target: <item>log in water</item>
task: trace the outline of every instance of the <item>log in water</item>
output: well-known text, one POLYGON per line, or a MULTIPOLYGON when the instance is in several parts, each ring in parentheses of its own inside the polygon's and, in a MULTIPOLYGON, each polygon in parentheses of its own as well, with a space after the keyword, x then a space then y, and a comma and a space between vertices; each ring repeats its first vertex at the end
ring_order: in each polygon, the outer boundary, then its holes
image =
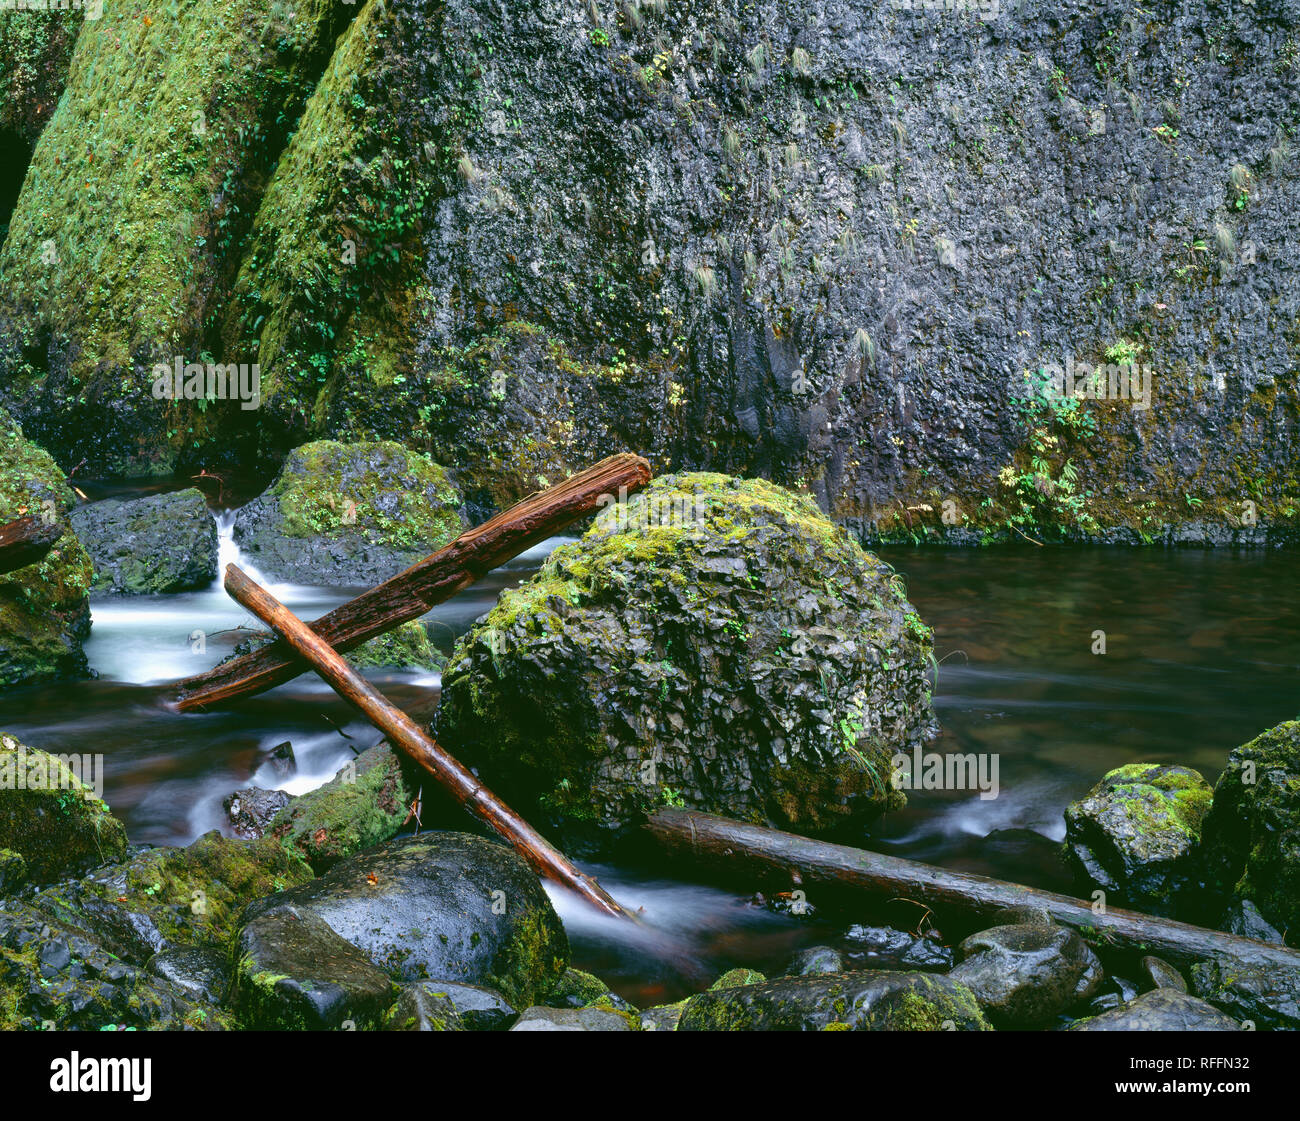
POLYGON ((1004 907, 1031 906, 1047 912, 1056 923, 1073 929, 1100 950, 1134 954, 1154 954, 1181 968, 1212 959, 1254 965, 1300 969, 1300 951, 1115 907, 1096 914, 1088 903, 1063 895, 800 836, 701 812, 664 808, 651 814, 645 829, 668 852, 735 871, 779 877, 785 883, 822 884, 886 901, 908 899, 932 910, 943 922, 945 914, 987 920, 1004 907))
MULTIPOLYGON (((405 622, 420 617, 500 565, 596 511, 615 498, 637 492, 650 482, 650 464, 639 455, 619 454, 606 459, 562 483, 527 498, 487 522, 464 533, 442 549, 310 624, 310 628, 332 649, 341 654, 405 622)), ((269 689, 305 672, 308 667, 282 639, 204 673, 177 683, 179 709, 188 711, 269 689)))

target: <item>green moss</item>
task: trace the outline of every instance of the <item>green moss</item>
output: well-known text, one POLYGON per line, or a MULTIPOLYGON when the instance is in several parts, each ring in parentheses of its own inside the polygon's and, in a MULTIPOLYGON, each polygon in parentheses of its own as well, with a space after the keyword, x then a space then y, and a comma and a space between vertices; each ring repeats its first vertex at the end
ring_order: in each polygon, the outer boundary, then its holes
MULTIPOLYGON (((80 642, 90 633, 89 594, 94 568, 88 553, 69 527, 63 535, 41 561, 0 576, 0 687, 85 674, 85 661, 80 642)), ((7 413, 0 409, 0 524, 26 516, 67 524, 66 516, 76 500, 65 476, 49 454, 24 438, 21 428, 7 413)))
MULTIPOLYGON (((151 399, 153 362, 200 361, 207 316, 227 278, 225 257, 237 250, 250 221, 257 193, 324 62, 342 11, 330 0, 305 0, 293 7, 242 0, 195 0, 162 8, 149 0, 116 0, 105 5, 101 19, 83 23, 71 61, 66 90, 37 144, 0 257, 0 273, 6 277, 3 316, 27 354, 45 353, 44 334, 68 357, 67 372, 48 379, 44 368, 24 362, 9 374, 33 406, 73 423, 88 393, 102 401, 126 401, 135 423, 151 399)), ((115 452, 119 467, 140 473, 139 460, 168 460, 192 435, 197 411, 173 409, 170 428, 158 413, 142 447, 124 445, 115 452)), ((62 435, 72 446, 83 434, 67 430, 62 435)), ((221 360, 256 361, 246 353, 221 360)))
POLYGON ((278 502, 284 534, 303 539, 354 538, 358 533, 370 540, 397 548, 413 549, 438 548, 458 536, 463 528, 460 495, 443 469, 423 455, 391 441, 362 444, 349 444, 326 440, 314 442, 295 449, 269 492, 278 502))
POLYGON ((94 793, 60 757, 23 745, 9 735, 0 737, 0 848, 14 850, 24 860, 26 877, 45 883, 125 856, 127 839, 124 827, 94 793))
POLYGON ((342 858, 391 838, 401 828, 418 793, 407 782, 398 756, 384 743, 363 753, 353 764, 344 767, 328 784, 295 799, 271 821, 266 835, 278 838, 286 848, 308 862, 320 874, 342 858))
POLYGON ((555 936, 556 924, 554 918, 538 906, 529 910, 515 921, 511 939, 494 960, 491 974, 483 982, 484 986, 498 990, 506 1000, 516 1008, 525 1008, 537 1003, 565 973, 568 963, 568 938, 555 936))
POLYGON ((182 944, 195 943, 225 946, 236 931, 239 914, 247 903, 308 881, 314 876, 306 862, 271 838, 247 841, 223 837, 214 830, 184 848, 157 848, 142 853, 124 865, 124 880, 98 886, 99 893, 133 912, 147 914, 168 940, 182 944))
POLYGON ((717 991, 747 985, 760 983, 767 980, 765 975, 757 971, 744 968, 736 968, 725 973, 710 986, 708 992, 717 991))

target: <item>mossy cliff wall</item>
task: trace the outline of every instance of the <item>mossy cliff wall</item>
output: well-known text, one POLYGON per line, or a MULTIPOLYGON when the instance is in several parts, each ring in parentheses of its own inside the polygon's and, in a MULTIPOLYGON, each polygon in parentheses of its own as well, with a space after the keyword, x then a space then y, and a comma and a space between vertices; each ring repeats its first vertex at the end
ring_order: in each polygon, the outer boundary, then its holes
POLYGON ((1014 2, 949 7, 822 0, 633 0, 629 3, 373 0, 360 9, 316 79, 310 10, 297 13, 286 62, 274 36, 277 9, 208 23, 205 53, 156 66, 140 19, 111 14, 77 43, 67 94, 40 140, 0 265, 6 283, 0 317, 22 325, 24 344, 0 356, 0 390, 60 456, 74 424, 110 412, 140 439, 142 460, 220 457, 246 435, 269 462, 309 437, 402 439, 455 471, 472 503, 496 506, 615 445, 651 455, 659 468, 710 469, 807 486, 827 510, 868 537, 945 530, 1078 531, 1154 539, 1170 523, 1265 539, 1298 521, 1295 267, 1298 12, 1289 4, 1014 2), (266 395, 258 413, 188 408, 146 426, 154 402, 111 392, 174 332, 261 367, 266 395), (192 75, 240 71, 239 115, 267 123, 267 159, 191 153, 192 75), (1147 409, 1124 398, 1071 407, 1018 400, 1041 368, 1135 361, 1150 377, 1147 409), (105 230, 135 258, 164 236, 183 269, 126 268, 99 242, 105 230), (158 73, 147 121, 115 109, 129 73, 158 73), (249 238, 224 239, 217 227, 238 192, 258 207, 249 238), (86 313, 59 320, 73 270, 90 281, 86 313), (194 225, 141 219, 140 197, 170 203, 194 225), (70 251, 52 273, 38 268, 43 239, 70 251), (136 190, 122 165, 142 156, 152 176, 136 190), (257 173, 279 158, 264 196, 257 173), (294 132, 296 97, 311 92, 294 132), (58 230, 87 229, 65 246, 58 230))

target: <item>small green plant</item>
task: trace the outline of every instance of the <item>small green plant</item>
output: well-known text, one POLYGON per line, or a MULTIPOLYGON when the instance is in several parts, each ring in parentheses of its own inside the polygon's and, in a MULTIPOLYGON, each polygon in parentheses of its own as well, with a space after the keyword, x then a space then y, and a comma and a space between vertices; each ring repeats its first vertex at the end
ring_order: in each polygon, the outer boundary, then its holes
POLYGON ((593 28, 589 33, 590 42, 595 46, 600 47, 609 47, 611 40, 609 34, 602 28, 593 28))

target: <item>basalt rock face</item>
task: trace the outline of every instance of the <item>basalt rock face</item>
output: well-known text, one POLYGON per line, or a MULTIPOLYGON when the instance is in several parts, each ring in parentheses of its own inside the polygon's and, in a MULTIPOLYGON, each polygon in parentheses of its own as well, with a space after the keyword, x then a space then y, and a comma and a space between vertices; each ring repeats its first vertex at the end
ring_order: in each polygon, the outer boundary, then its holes
POLYGON ((660 477, 647 491, 603 512, 580 542, 557 548, 534 578, 510 592, 459 643, 446 669, 437 723, 439 739, 530 820, 534 811, 575 844, 625 830, 648 808, 667 802, 808 832, 827 832, 902 806, 905 798, 891 783, 891 756, 925 737, 932 722, 926 674, 932 637, 906 599, 899 577, 823 517, 811 501, 764 482, 710 474, 660 477))
MULTIPOLYGON (((230 30, 203 39, 204 60, 246 59, 238 114, 290 123, 231 153, 227 111, 208 113, 223 155, 186 140, 184 168, 157 157, 163 132, 190 127, 158 112, 142 136, 107 136, 85 151, 90 63, 113 57, 113 93, 131 77, 110 29, 148 51, 157 37, 129 6, 79 41, 65 101, 42 137, 0 266, 6 277, 5 323, 30 323, 0 357, 0 383, 58 455, 71 455, 76 423, 108 412, 147 463, 175 454, 153 401, 114 389, 153 361, 160 337, 219 341, 217 360, 259 361, 264 381, 262 451, 270 458, 313 436, 394 438, 429 451, 463 478, 472 503, 498 507, 616 443, 675 468, 708 468, 808 485, 824 508, 868 536, 1050 524, 1120 540, 1187 539, 1161 527, 1196 521, 1192 540, 1274 539, 1296 520, 1297 486, 1296 156, 1284 134, 1300 110, 1294 2, 1275 0, 1221 10, 1164 1, 1137 14, 1129 3, 1013 1, 964 9, 835 0, 635 0, 626 6, 484 0, 369 0, 322 63, 339 23, 315 5, 299 13, 268 78, 263 39, 230 30), (144 292, 118 280, 89 231, 129 224, 129 212, 177 213, 163 235, 185 249, 194 280, 144 292), (1151 398, 1054 403, 1025 391, 1042 368, 1137 362, 1151 398), (85 270, 105 276, 86 300, 86 328, 60 328, 53 312, 85 270), (159 185, 187 183, 184 205, 140 207, 119 167, 159 185), (279 144, 270 184, 237 174, 279 144), (42 265, 41 245, 52 237, 62 263, 42 265), (38 217, 67 214, 52 231, 38 217)), ((246 430, 249 415, 185 405, 199 432, 246 430)), ((183 52, 151 90, 178 102, 193 61, 183 52)))

